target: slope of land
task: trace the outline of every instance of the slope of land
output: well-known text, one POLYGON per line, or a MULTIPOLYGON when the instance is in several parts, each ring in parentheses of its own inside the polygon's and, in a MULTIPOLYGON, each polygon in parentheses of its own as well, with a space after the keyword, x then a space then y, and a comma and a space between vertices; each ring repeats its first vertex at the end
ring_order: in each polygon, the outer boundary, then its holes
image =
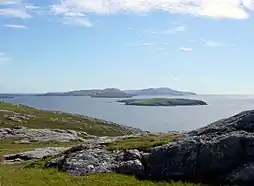
POLYGON ((9 127, 22 126, 30 128, 39 129, 66 129, 86 132, 91 135, 104 136, 118 136, 132 134, 137 132, 141 130, 119 125, 114 123, 101 120, 80 115, 76 115, 65 113, 49 111, 46 111, 26 106, 22 105, 15 105, 4 102, 0 102, 0 127, 9 127))
POLYGON ((133 99, 121 100, 117 102, 124 103, 126 104, 124 105, 142 106, 189 106, 202 105, 206 105, 208 104, 203 101, 199 100, 183 99, 177 99, 159 98, 153 98, 149 99, 133 99))

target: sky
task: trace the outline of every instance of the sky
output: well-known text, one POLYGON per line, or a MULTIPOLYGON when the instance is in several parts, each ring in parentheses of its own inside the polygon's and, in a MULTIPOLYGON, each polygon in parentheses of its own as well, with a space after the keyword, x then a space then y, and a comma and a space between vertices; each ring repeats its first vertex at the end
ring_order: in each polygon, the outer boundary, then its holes
POLYGON ((254 76, 254 0, 103 0, 0 0, 0 92, 7 93, 22 93, 55 92, 84 89, 105 88, 136 89, 154 87, 168 87, 176 89, 208 94, 254 94, 253 80, 254 76))

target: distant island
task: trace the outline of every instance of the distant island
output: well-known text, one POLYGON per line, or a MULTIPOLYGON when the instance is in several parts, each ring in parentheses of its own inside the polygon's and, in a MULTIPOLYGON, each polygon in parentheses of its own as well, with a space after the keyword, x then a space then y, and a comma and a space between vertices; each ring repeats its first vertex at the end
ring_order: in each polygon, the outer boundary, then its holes
POLYGON ((169 96, 181 96, 196 95, 196 93, 183 91, 174 90, 169 88, 152 88, 137 90, 122 90, 115 88, 109 88, 105 89, 100 89, 82 90, 78 90, 66 92, 53 93, 49 93, 37 95, 38 96, 88 96, 96 98, 131 98, 134 96, 164 96, 168 95, 169 96))
POLYGON ((131 94, 129 94, 125 92, 115 88, 106 88, 108 89, 99 90, 101 89, 83 90, 74 91, 59 93, 48 93, 40 95, 37 96, 89 96, 95 98, 131 98, 134 96, 131 94))
POLYGON ((183 99, 177 99, 159 98, 152 98, 150 99, 134 99, 120 100, 117 102, 124 103, 126 104, 124 105, 141 106, 190 106, 203 105, 207 105, 207 103, 203 101, 199 100, 183 99))
POLYGON ((14 98, 14 96, 2 95, 0 95, 0 98, 5 98, 3 99, 10 98, 14 98))

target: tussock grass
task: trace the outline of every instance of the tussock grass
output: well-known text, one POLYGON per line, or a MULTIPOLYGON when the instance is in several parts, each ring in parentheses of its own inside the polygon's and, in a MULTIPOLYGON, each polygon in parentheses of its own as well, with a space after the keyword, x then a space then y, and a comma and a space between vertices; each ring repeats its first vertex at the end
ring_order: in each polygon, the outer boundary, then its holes
POLYGON ((128 140, 117 141, 110 144, 108 144, 108 150, 112 150, 110 151, 116 150, 120 150, 137 149, 145 152, 149 152, 154 147, 163 145, 178 139, 181 136, 177 135, 151 135, 149 136, 143 136, 135 138, 127 139, 128 140))

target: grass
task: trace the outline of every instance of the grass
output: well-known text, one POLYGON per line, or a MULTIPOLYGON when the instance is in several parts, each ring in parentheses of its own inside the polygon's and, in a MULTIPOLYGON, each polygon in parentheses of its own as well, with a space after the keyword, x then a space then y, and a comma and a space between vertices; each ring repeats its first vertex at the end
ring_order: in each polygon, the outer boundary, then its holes
POLYGON ((62 172, 58 172, 57 170, 51 169, 46 169, 28 168, 24 169, 23 163, 18 165, 0 165, 0 185, 3 186, 63 186, 70 186, 68 185, 75 186, 138 186, 136 185, 143 186, 199 186, 194 184, 187 184, 179 182, 175 183, 156 183, 148 181, 139 181, 134 177, 122 175, 112 174, 96 174, 80 177, 74 177, 62 172))
POLYGON ((141 151, 148 152, 154 147, 163 145, 173 141, 179 138, 181 136, 177 135, 152 135, 150 136, 145 136, 134 138, 132 138, 125 140, 118 141, 108 144, 108 150, 112 150, 110 151, 116 150, 120 150, 137 149, 141 151))
POLYGON ((81 131, 87 132, 89 134, 99 136, 115 136, 128 135, 133 133, 133 131, 122 127, 118 125, 110 124, 102 120, 85 117, 71 114, 64 113, 60 113, 49 111, 45 111, 22 105, 16 105, 4 102, 0 102, 0 127, 12 127, 20 125, 31 128, 38 128, 61 129, 65 129, 81 131), (30 115, 34 116, 23 122, 18 122, 11 120, 4 116, 9 115, 13 115, 12 113, 8 113, 5 111, 11 111, 19 114, 25 116, 30 115))

